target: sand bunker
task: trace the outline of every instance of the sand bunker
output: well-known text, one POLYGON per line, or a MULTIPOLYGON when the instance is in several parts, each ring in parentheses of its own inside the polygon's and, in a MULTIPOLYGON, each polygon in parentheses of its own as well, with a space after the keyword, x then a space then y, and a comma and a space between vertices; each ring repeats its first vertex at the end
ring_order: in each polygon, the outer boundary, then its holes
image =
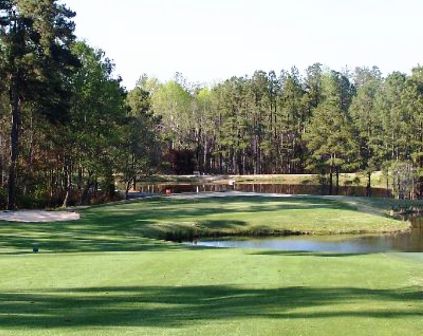
POLYGON ((54 211, 32 210, 22 210, 18 211, 0 211, 0 221, 18 222, 29 223, 40 223, 53 222, 72 221, 80 219, 80 215, 76 212, 66 211, 54 211))

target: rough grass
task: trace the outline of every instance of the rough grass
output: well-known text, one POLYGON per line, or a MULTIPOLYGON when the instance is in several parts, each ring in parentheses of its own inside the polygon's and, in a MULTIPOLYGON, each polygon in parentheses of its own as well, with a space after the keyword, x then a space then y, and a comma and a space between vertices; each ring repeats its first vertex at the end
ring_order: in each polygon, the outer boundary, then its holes
POLYGON ((186 226, 199 221, 211 228, 217 225, 230 229, 253 225, 274 227, 278 223, 288 223, 288 218, 301 219, 302 224, 320 228, 319 219, 326 219, 325 224, 344 228, 354 225, 383 229, 405 224, 376 215, 357 211, 355 205, 323 198, 268 199, 264 198, 181 200, 155 199, 119 205, 95 207, 82 211, 82 221, 72 223, 38 224, 0 223, 0 335, 36 336, 87 335, 93 336, 138 335, 336 335, 423 335, 423 254, 336 254, 276 251, 192 248, 152 239, 161 232, 157 227, 186 226), (40 254, 29 254, 33 242, 40 243, 40 254))

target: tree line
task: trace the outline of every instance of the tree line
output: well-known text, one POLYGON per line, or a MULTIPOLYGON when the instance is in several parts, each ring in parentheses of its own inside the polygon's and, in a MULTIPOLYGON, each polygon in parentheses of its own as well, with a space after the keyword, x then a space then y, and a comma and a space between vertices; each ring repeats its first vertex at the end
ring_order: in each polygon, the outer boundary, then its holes
POLYGON ((116 196, 116 175, 126 182, 135 174, 148 173, 158 165, 156 161, 160 158, 160 143, 158 137, 158 118, 150 112, 148 92, 136 90, 128 94, 121 84, 121 79, 114 74, 114 64, 103 51, 92 48, 85 42, 76 40, 74 33, 75 27, 73 20, 75 13, 58 0, 0 0, 0 205, 9 209, 20 207, 39 207, 89 203, 93 201, 113 200, 116 196))
POLYGON ((327 177, 330 193, 337 193, 340 173, 362 171, 368 175, 367 194, 371 195, 371 173, 382 170, 392 179, 388 188, 393 188, 399 197, 423 195, 423 67, 416 66, 409 75, 399 72, 394 72, 385 77, 377 67, 360 67, 352 71, 337 72, 317 63, 307 68, 303 77, 295 67, 289 71, 273 72, 256 71, 252 76, 233 77, 210 88, 189 84, 180 76, 166 83, 160 83, 155 79, 148 79, 145 75, 139 82, 137 88, 151 92, 152 112, 161 117, 162 137, 167 145, 167 149, 191 153, 193 165, 198 171, 206 173, 233 174, 317 173, 327 177))
POLYGON ((339 173, 361 171, 369 175, 368 194, 371 192, 371 173, 380 169, 395 177, 394 186, 402 196, 412 188, 416 196, 423 196, 423 69, 419 66, 412 70, 411 76, 396 71, 384 78, 378 68, 358 68, 353 72, 337 72, 317 64, 310 66, 302 76, 296 68, 281 73, 257 71, 250 76, 234 77, 212 86, 193 85, 178 73, 173 80, 165 82, 143 75, 133 90, 127 91, 114 71, 114 64, 104 53, 75 38, 74 12, 61 2, 54 0, 0 0, 0 206, 12 209, 19 207, 41 207, 98 202, 116 199, 116 182, 127 193, 143 177, 155 173, 185 174, 197 171, 207 174, 257 174, 314 172, 326 177, 332 194, 339 186, 339 173))

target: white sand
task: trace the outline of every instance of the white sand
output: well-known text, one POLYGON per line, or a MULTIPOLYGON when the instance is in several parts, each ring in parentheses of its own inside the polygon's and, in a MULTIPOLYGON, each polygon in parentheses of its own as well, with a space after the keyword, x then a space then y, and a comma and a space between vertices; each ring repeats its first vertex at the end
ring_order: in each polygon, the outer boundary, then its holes
POLYGON ((66 211, 54 211, 32 210, 22 210, 18 211, 0 211, 0 221, 18 222, 29 223, 42 223, 51 222, 72 221, 80 219, 80 214, 76 212, 66 211))

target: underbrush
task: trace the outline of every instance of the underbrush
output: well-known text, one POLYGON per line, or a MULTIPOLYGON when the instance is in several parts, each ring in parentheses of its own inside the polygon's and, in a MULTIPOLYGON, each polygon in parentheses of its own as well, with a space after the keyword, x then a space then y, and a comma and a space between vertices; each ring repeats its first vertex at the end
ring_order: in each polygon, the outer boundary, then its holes
MULTIPOLYGON (((54 209, 62 206, 65 195, 63 192, 51 195, 47 192, 36 192, 29 194, 18 194, 16 202, 18 209, 54 209)), ((91 193, 84 201, 82 198, 81 192, 75 190, 70 196, 67 204, 68 206, 89 205, 97 205, 124 200, 124 195, 117 192, 112 196, 111 196, 104 192, 98 191, 91 193)), ((7 206, 7 192, 4 188, 0 188, 0 209, 5 209, 7 206)))

